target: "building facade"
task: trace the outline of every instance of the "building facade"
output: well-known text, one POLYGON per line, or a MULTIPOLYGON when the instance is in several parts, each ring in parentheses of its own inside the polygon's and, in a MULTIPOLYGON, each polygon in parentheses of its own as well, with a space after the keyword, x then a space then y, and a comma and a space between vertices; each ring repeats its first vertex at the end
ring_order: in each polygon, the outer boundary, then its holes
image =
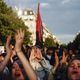
MULTIPOLYGON (((18 17, 22 19, 25 24, 29 29, 30 32, 32 33, 31 38, 33 45, 35 45, 36 39, 36 15, 32 9, 26 9, 20 10, 22 9, 16 9, 16 10, 18 17)), ((52 36, 55 41, 55 42, 59 42, 59 41, 56 37, 55 35, 54 35, 49 31, 44 23, 42 23, 43 27, 43 41, 45 41, 45 38, 49 37, 47 36, 52 36)))

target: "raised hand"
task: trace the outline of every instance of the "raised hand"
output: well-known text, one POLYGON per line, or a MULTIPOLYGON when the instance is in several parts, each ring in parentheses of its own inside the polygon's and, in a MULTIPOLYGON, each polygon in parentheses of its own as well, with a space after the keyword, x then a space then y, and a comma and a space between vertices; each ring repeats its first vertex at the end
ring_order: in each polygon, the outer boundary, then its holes
POLYGON ((64 50, 63 52, 63 57, 62 55, 61 65, 63 63, 67 64, 67 62, 68 54, 67 56, 64 50))
POLYGON ((10 34, 7 38, 6 45, 9 46, 10 44, 11 39, 11 35, 10 34))
POLYGON ((30 80, 37 80, 37 77, 35 73, 27 59, 23 53, 21 49, 23 43, 24 37, 24 31, 21 29, 17 30, 17 31, 15 35, 15 39, 16 43, 15 45, 15 49, 17 53, 17 55, 22 63, 26 73, 29 79, 30 80))
POLYGON ((30 61, 35 59, 35 50, 36 49, 32 48, 29 60, 30 60, 30 61))
POLYGON ((11 35, 10 34, 7 38, 6 43, 6 48, 7 54, 10 54, 11 52, 10 43, 11 39, 11 35))
POLYGON ((39 61, 42 60, 43 56, 42 58, 42 54, 39 48, 33 47, 31 53, 29 60, 32 61, 30 60, 35 60, 39 61))
POLYGON ((6 50, 7 54, 4 60, 3 61, 0 65, 0 72, 2 72, 6 66, 12 54, 10 47, 11 36, 8 36, 6 42, 6 50))
POLYGON ((36 55, 39 60, 42 60, 43 57, 40 49, 38 47, 37 49, 37 54, 36 55))
POLYGON ((59 64, 59 58, 56 51, 55 52, 55 66, 57 67, 59 64))
POLYGON ((21 51, 21 47, 23 43, 24 37, 24 30, 21 29, 17 30, 17 31, 15 35, 15 38, 16 42, 15 47, 16 51, 21 51))

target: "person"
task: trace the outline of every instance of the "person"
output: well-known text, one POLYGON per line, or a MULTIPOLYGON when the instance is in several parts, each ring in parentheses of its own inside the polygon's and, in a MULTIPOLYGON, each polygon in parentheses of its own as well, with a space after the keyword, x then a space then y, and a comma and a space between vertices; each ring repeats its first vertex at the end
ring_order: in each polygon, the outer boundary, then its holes
POLYGON ((35 71, 37 75, 40 79, 41 80, 46 80, 48 76, 48 73, 51 68, 52 67, 49 63, 42 55, 41 51, 38 47, 34 46, 32 49, 29 59, 30 63, 32 67, 35 71))
POLYGON ((68 65, 67 71, 66 75, 67 73, 67 80, 80 80, 80 54, 78 55, 77 55, 70 61, 68 65))
POLYGON ((20 67, 23 65, 20 64, 20 60, 17 60, 13 62, 12 68, 11 73, 12 71, 12 79, 15 80, 26 80, 26 78, 22 72, 23 67, 20 67))
POLYGON ((45 59, 48 60, 51 65, 53 65, 54 57, 54 51, 55 51, 53 47, 48 47, 46 52, 45 59))
MULTIPOLYGON (((10 64, 8 64, 8 66, 11 74, 8 76, 8 80, 25 80, 25 77, 23 75, 21 68, 20 69, 19 62, 17 60, 16 61, 12 60, 15 56, 13 56, 13 58, 12 58, 12 55, 13 55, 13 50, 12 49, 10 41, 11 41, 11 36, 9 36, 7 37, 7 41, 6 41, 6 52, 7 52, 7 54, 11 54, 11 56, 9 57, 9 60, 11 60, 11 63, 12 65, 9 67, 10 64), (12 58, 12 59, 11 58, 12 58), (14 62, 13 61, 14 61, 14 62)), ((2 80, 7 80, 4 75, 2 74, 3 78, 5 78, 5 79, 2 80)), ((8 72, 6 74, 8 74, 8 72)), ((0 80, 1 80, 1 79, 0 80)))
POLYGON ((29 62, 28 61, 28 60, 24 55, 21 49, 23 43, 24 37, 24 30, 21 29, 17 30, 17 31, 15 35, 15 42, 16 40, 15 48, 17 55, 19 58, 21 62, 22 63, 26 73, 29 79, 30 80, 37 80, 38 78, 36 75, 35 71, 33 70, 29 62))
POLYGON ((1 59, 0 62, 0 80, 9 80, 9 74, 10 76, 9 71, 9 70, 7 66, 8 63, 10 59, 11 53, 10 49, 8 49, 9 45, 10 40, 9 42, 10 38, 10 35, 7 39, 6 44, 6 52, 7 52, 6 56, 1 59))
POLYGON ((57 52, 55 50, 55 55, 54 59, 55 57, 55 62, 53 62, 54 64, 54 66, 50 69, 48 77, 48 80, 55 80, 56 69, 57 70, 59 66, 59 58, 57 52))
POLYGON ((57 69, 58 71, 56 72, 56 75, 54 76, 54 79, 51 80, 80 80, 80 54, 74 56, 74 58, 73 58, 68 62, 68 64, 66 64, 67 57, 64 52, 62 57, 62 60, 61 60, 61 65, 58 67, 59 69, 57 69), (60 67, 60 68, 59 67, 60 67))
MULTIPOLYGON (((21 48, 23 43, 24 37, 24 30, 20 29, 16 31, 15 38, 16 43, 15 44, 15 49, 16 53, 22 64, 24 68, 25 72, 29 79, 30 80, 37 80, 38 79, 35 72, 34 71, 31 66, 27 59, 24 55, 21 48)), ((19 79, 16 78, 18 77, 14 76, 15 72, 15 70, 13 67, 12 72, 13 72, 12 77, 13 77, 12 80, 17 79, 15 80, 24 80, 24 78, 20 68, 19 69, 20 65, 19 67, 18 63, 14 62, 15 63, 11 66, 16 67, 17 65, 18 69, 18 70, 22 77, 17 78, 19 79)), ((8 44, 6 50, 8 55, 9 53, 13 51, 10 49, 10 45, 9 44, 11 40, 11 36, 9 37, 8 38, 7 42, 8 44)), ((10 60, 10 57, 9 58, 10 60)))
POLYGON ((62 59, 60 61, 59 58, 57 51, 55 51, 55 64, 50 71, 49 75, 48 80, 65 80, 66 72, 67 60, 67 56, 65 52, 63 52, 62 59))

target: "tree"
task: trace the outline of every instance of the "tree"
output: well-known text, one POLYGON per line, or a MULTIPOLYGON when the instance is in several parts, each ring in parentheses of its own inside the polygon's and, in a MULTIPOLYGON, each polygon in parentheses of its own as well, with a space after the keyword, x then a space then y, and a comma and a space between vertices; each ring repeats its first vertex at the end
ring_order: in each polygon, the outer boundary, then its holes
MULTIPOLYGON (((24 25, 24 22, 20 19, 17 17, 16 13, 13 12, 12 8, 7 6, 5 2, 2 1, 4 0, 0 0, 0 34, 2 42, 3 43, 4 43, 7 35, 12 35, 12 38, 14 39, 14 35, 17 29, 21 28, 24 29, 26 34, 25 35, 25 39, 24 43, 27 44, 31 43, 30 37, 31 33, 28 31, 28 27, 24 25)), ((13 41, 14 41, 14 40, 13 40, 13 41)))
POLYGON ((75 38, 73 42, 74 46, 78 49, 80 49, 80 33, 78 33, 75 38))
POLYGON ((50 36, 46 38, 44 44, 44 46, 48 47, 53 46, 55 47, 58 46, 58 43, 55 42, 52 36, 50 36))

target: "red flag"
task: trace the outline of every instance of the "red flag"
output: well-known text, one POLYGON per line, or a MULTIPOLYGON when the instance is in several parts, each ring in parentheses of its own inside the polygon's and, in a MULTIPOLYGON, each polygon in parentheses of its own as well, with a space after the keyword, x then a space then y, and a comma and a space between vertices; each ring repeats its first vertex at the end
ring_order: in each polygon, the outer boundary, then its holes
POLYGON ((36 29, 36 45, 42 46, 43 42, 42 36, 43 36, 42 32, 43 33, 42 23, 40 13, 40 3, 38 3, 38 4, 37 16, 36 29))

